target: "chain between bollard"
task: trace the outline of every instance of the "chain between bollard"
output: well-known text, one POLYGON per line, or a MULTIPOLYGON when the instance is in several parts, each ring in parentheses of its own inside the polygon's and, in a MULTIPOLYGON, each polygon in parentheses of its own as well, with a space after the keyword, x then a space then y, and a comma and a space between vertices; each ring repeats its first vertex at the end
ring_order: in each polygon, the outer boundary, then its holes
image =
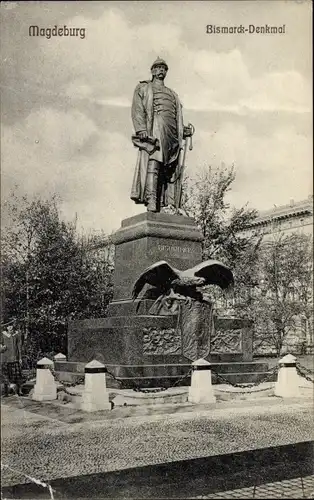
MULTIPOLYGON (((253 392, 249 390, 265 382, 270 381, 276 373, 278 373, 279 368, 276 366, 269 372, 267 374, 263 379, 258 382, 249 384, 238 384, 231 382, 220 374, 213 370, 217 377, 219 379, 227 384, 232 386, 236 388, 242 388, 248 390, 242 392, 253 392)), ((192 367, 187 373, 183 375, 179 378, 171 385, 157 388, 154 390, 153 388, 149 389, 142 388, 134 383, 133 390, 137 392, 150 393, 156 392, 161 392, 174 387, 184 380, 190 376, 192 372, 192 367)), ((107 371, 108 375, 109 375, 120 384, 121 387, 123 382, 115 377, 114 373, 107 371)), ((254 391, 255 392, 259 392, 264 391, 270 388, 262 388, 254 391)))
MULTIPOLYGON (((110 372, 107 368, 106 374, 108 374, 110 376, 119 384, 120 388, 120 389, 124 389, 123 385, 123 381, 117 378, 114 374, 115 373, 110 372)), ((136 384, 133 382, 132 382, 134 386, 133 389, 134 391, 138 390, 136 384)))
MULTIPOLYGON (((162 392, 174 387, 185 379, 189 377, 192 371, 192 369, 190 369, 187 373, 183 375, 172 384, 168 386, 164 386, 156 388, 148 388, 146 389, 139 386, 133 382, 134 387, 133 388, 134 392, 153 393, 162 392)), ((107 374, 109 375, 116 381, 120 384, 120 388, 124 388, 121 386, 123 385, 123 381, 119 380, 113 373, 107 370, 107 374)))
POLYGON ((245 391, 237 391, 242 393, 261 392, 270 389, 270 387, 266 388, 261 388, 253 391, 249 390, 251 389, 258 386, 262 383, 270 381, 272 381, 273 376, 278 373, 280 367, 276 366, 272 369, 272 370, 268 372, 266 376, 261 380, 257 382, 248 384, 240 384, 234 383, 230 381, 226 378, 214 370, 213 371, 217 377, 217 379, 222 381, 231 386, 237 388, 248 389, 245 391))
MULTIPOLYGON (((262 383, 270 381, 279 370, 279 366, 275 366, 263 379, 258 382, 247 384, 238 384, 232 382, 215 370, 212 370, 215 374, 218 380, 236 388, 246 389, 246 391, 237 391, 242 393, 261 392, 270 389, 268 388, 263 388, 251 391, 251 389, 258 386, 262 383)), ((174 383, 169 386, 165 386, 156 388, 147 388, 149 389, 142 388, 133 382, 133 390, 137 392, 152 393, 162 392, 168 389, 176 386, 191 375, 192 367, 188 372, 177 379, 174 383)), ((296 364, 297 373, 308 381, 314 383, 314 379, 307 375, 314 373, 312 371, 299 363, 296 364)), ((72 395, 67 388, 77 385, 78 381, 74 383, 67 383, 61 380, 60 379, 53 368, 50 368, 51 372, 55 378, 56 381, 62 384, 64 391, 69 394, 72 395)), ((119 384, 120 388, 123 388, 123 381, 119 379, 111 372, 107 370, 107 374, 110 376, 119 384)), ((80 377, 80 381, 84 381, 84 377, 80 377)))
MULTIPOLYGON (((236 388, 245 389, 247 391, 237 391, 240 393, 260 392, 270 389, 268 388, 263 388, 251 391, 252 388, 260 385, 260 384, 271 380, 275 374, 279 372, 279 367, 275 366, 263 379, 258 382, 247 384, 241 384, 233 383, 214 369, 212 369, 218 380, 236 388)), ((147 388, 149 389, 142 388, 133 382, 133 390, 137 392, 152 393, 162 392, 168 389, 176 386, 181 382, 190 376, 192 372, 192 367, 188 372, 180 377, 174 383, 169 386, 164 386, 156 388, 147 388)), ((67 389, 85 381, 84 380, 84 376, 80 377, 75 383, 68 383, 61 380, 53 368, 49 367, 50 370, 56 381, 60 383, 64 391, 70 395, 74 395, 67 389)), ((314 380, 308 375, 313 375, 313 371, 298 363, 296 363, 296 369, 298 374, 309 382, 314 383, 314 380)), ((119 384, 120 388, 123 388, 123 381, 119 379, 111 372, 107 370, 107 374, 110 376, 119 384)))
POLYGON ((312 370, 308 368, 301 364, 302 363, 297 362, 296 365, 297 366, 301 369, 306 373, 311 375, 314 376, 314 370, 312 370))
MULTIPOLYGON (((268 372, 264 378, 258 382, 247 384, 242 384, 234 383, 229 380, 225 377, 212 368, 212 372, 216 374, 217 379, 231 386, 237 388, 246 389, 248 390, 243 392, 252 392, 251 389, 260 385, 260 384, 271 380, 275 374, 277 374, 279 370, 279 366, 275 366, 272 370, 268 372)), ((168 386, 159 387, 154 390, 154 388, 146 389, 141 387, 137 385, 133 382, 134 388, 133 386, 133 391, 146 393, 161 392, 176 386, 191 375, 192 367, 187 373, 183 375, 179 378, 172 384, 168 386)), ((314 380, 307 374, 313 374, 313 372, 299 363, 296 363, 296 367, 298 374, 310 382, 314 383, 314 380)), ((77 384, 79 382, 71 383, 67 383, 61 380, 56 373, 52 367, 50 369, 57 382, 61 383, 67 393, 67 387, 71 387, 77 384)), ((107 374, 110 376, 119 384, 120 388, 123 388, 123 381, 119 379, 111 372, 107 370, 107 374)), ((255 392, 264 391, 268 388, 262 388, 260 389, 253 392, 255 392)), ((79 381, 84 381, 84 377, 82 376, 79 381)))
POLYGON ((49 368, 50 370, 55 379, 55 381, 61 384, 62 386, 62 390, 67 394, 72 395, 70 396, 74 396, 77 395, 70 392, 69 392, 68 388, 73 387, 74 387, 79 384, 84 383, 84 376, 79 377, 75 382, 68 382, 62 381, 55 371, 54 368, 50 367, 49 368))
POLYGON ((187 373, 183 375, 172 384, 169 388, 175 387, 178 383, 184 380, 190 376, 192 372, 192 367, 187 373))
POLYGON ((167 388, 167 387, 148 388, 142 388, 138 386, 136 386, 132 389, 136 392, 149 393, 149 394, 153 393, 157 393, 162 392, 168 389, 167 388))
POLYGON ((306 373, 304 373, 305 369, 308 373, 313 373, 305 367, 297 363, 296 366, 296 368, 298 375, 310 382, 314 384, 314 382, 313 378, 309 377, 306 373), (302 371, 303 369, 304 371, 302 371))
MULTIPOLYGON (((274 374, 278 373, 278 367, 276 366, 261 380, 259 382, 248 384, 239 384, 231 382, 220 374, 213 370, 218 379, 227 384, 232 386, 236 388, 248 389, 244 392, 251 392, 250 389, 259 385, 264 382, 268 381, 272 378, 274 374)), ((176 380, 173 384, 161 387, 155 388, 150 388, 146 389, 139 386, 133 382, 133 390, 137 392, 150 393, 155 393, 164 391, 168 389, 177 386, 181 382, 191 376, 192 371, 192 367, 188 372, 176 380)), ((123 388, 123 381, 119 379, 111 372, 107 370, 107 374, 113 378, 119 385, 122 390, 123 388)), ((53 369, 50 369, 58 381, 64 386, 64 382, 60 381, 56 375, 53 369)), ((263 388, 258 391, 263 391, 267 390, 267 388, 263 388)), ((75 384, 68 384, 69 387, 75 384)), ((64 392, 67 392, 66 387, 64 392)), ((258 392, 257 390, 253 392, 258 392)))

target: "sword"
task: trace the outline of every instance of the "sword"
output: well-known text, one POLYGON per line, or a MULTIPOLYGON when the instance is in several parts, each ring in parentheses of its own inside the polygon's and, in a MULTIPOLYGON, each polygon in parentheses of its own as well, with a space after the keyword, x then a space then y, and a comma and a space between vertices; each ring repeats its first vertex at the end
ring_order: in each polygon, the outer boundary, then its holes
POLYGON ((189 150, 191 151, 193 150, 193 146, 192 137, 195 131, 195 128, 190 122, 187 127, 191 130, 191 135, 185 138, 185 141, 183 155, 181 164, 180 168, 180 172, 178 178, 179 183, 180 181, 180 185, 178 188, 176 200, 176 208, 180 208, 180 204, 182 193, 182 187, 183 177, 184 171, 186 167, 185 162, 186 162, 186 158, 188 143, 189 142, 189 150))

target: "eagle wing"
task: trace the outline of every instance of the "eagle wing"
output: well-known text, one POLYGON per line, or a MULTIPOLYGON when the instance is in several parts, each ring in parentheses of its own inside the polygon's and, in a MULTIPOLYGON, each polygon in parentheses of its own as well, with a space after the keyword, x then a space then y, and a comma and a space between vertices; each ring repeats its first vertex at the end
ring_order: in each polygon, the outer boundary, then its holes
POLYGON ((132 295, 133 300, 136 299, 146 283, 160 289, 164 288, 166 284, 171 282, 174 279, 179 277, 178 271, 174 268, 169 265, 166 261, 158 261, 149 267, 142 273, 133 286, 132 295))
POLYGON ((215 260, 207 260, 188 270, 196 276, 205 278, 206 282, 206 285, 217 285, 221 288, 225 290, 231 290, 234 285, 234 280, 232 271, 226 266, 220 262, 215 260))

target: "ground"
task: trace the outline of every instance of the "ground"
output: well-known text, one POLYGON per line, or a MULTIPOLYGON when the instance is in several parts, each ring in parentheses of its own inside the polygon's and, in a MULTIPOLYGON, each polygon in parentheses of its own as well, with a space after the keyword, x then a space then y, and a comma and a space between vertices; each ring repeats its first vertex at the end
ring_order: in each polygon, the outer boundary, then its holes
MULTIPOLYGON (((166 497, 173 496, 179 484, 169 484, 169 479, 154 483, 153 478, 159 464, 166 464, 170 475, 177 476, 174 467, 182 461, 190 468, 202 460, 216 460, 236 453, 247 461, 245 467, 249 467, 251 458, 243 458, 249 450, 262 450, 290 445, 294 443, 305 443, 313 440, 312 413, 313 401, 310 397, 286 400, 274 397, 262 397, 256 400, 218 402, 212 405, 199 405, 181 404, 150 408, 116 408, 111 411, 88 414, 54 404, 35 403, 26 398, 9 397, 2 401, 2 463, 10 467, 2 470, 2 485, 5 491, 13 493, 9 486, 31 482, 31 478, 51 483, 56 490, 55 498, 78 498, 78 488, 87 488, 89 498, 97 498, 91 493, 104 492, 104 484, 108 490, 112 474, 121 474, 115 478, 115 492, 119 489, 118 498, 133 498, 143 498, 143 491, 155 498, 158 487, 163 487, 166 492, 166 497), (143 484, 140 492, 135 489, 144 468, 150 467, 149 484, 143 484), (122 471, 135 473, 130 484, 121 475, 122 471), (65 490, 68 496, 62 496, 65 490)), ((209 476, 196 477, 195 470, 189 479, 184 498, 222 498, 214 483, 209 484, 209 476)), ((272 482, 288 478, 282 476, 284 470, 281 464, 276 462, 273 466, 272 482)), ((236 493, 244 483, 234 480, 224 485, 225 494, 231 489, 236 493)), ((311 481, 311 469, 302 474, 304 481, 311 481)), ((311 485, 307 487, 306 493, 297 495, 309 499, 311 485)), ((230 475, 234 474, 237 466, 235 459, 231 464, 230 475)), ((298 472, 293 473, 291 480, 298 481, 298 472)), ((256 488, 254 498, 263 498, 258 493, 256 488)), ((211 462, 211 472, 217 462, 211 462)), ((180 464, 182 475, 185 469, 180 464)), ((196 471, 201 470, 198 464, 196 471)))

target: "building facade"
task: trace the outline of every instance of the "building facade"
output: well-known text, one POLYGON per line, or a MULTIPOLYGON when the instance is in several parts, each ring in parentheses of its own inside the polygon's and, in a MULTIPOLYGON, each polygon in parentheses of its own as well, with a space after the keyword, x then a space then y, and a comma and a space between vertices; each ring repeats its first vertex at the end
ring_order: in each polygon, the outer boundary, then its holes
POLYGON ((313 236, 313 197, 311 194, 308 198, 297 202, 291 199, 289 204, 280 206, 275 206, 269 210, 260 212, 256 220, 246 228, 247 229, 241 233, 244 235, 249 234, 253 234, 256 232, 260 232, 264 235, 263 242, 272 241, 274 237, 280 234, 287 235, 295 233, 309 234, 313 236))

